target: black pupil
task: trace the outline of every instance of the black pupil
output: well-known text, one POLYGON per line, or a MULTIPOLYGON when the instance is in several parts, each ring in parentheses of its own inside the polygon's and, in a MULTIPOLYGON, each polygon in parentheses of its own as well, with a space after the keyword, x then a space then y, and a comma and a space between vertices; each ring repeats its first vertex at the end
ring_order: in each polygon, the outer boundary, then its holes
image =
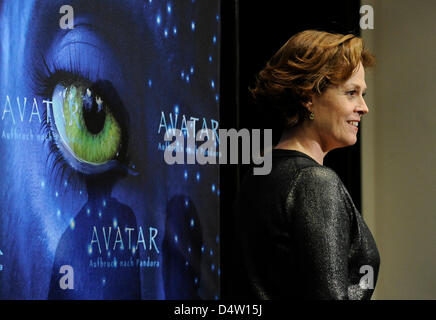
POLYGON ((93 94, 90 96, 86 94, 83 98, 83 117, 86 125, 89 132, 93 134, 97 134, 103 129, 105 121, 106 115, 102 101, 98 101, 100 104, 97 103, 97 99, 93 94))

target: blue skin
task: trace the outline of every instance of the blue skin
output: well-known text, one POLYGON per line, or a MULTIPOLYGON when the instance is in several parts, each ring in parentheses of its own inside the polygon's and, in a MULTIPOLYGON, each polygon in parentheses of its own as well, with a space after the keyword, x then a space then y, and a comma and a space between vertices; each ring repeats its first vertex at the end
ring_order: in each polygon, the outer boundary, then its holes
MULTIPOLYGON (((47 158, 49 151, 48 142, 0 139, 0 161, 3 170, 0 179, 0 248, 5 255, 0 257, 4 270, 0 272, 0 298, 18 299, 73 298, 91 299, 98 298, 127 298, 160 299, 177 296, 169 287, 165 290, 164 279, 169 278, 167 270, 177 270, 181 268, 173 264, 165 240, 172 236, 164 231, 183 233, 176 228, 189 228, 182 226, 169 226, 167 199, 178 197, 178 193, 161 186, 175 174, 183 180, 180 168, 167 168, 155 146, 164 140, 157 133, 161 111, 178 101, 194 107, 186 112, 216 119, 216 110, 204 111, 207 100, 186 89, 181 90, 174 65, 185 66, 185 61, 194 61, 196 55, 208 57, 208 51, 182 45, 190 37, 179 29, 177 42, 167 43, 162 42, 162 25, 156 25, 156 12, 163 12, 156 2, 116 0, 94 1, 73 0, 68 3, 75 9, 75 29, 62 31, 59 26, 59 9, 64 1, 32 0, 5 0, 0 2, 0 133, 11 132, 41 134, 41 122, 46 106, 41 100, 52 97, 41 96, 34 74, 43 66, 43 56, 50 68, 56 67, 69 71, 70 61, 91 83, 101 79, 110 81, 121 100, 129 119, 128 165, 134 164, 137 175, 120 175, 113 179, 89 183, 88 179, 68 169, 70 176, 62 176, 56 173, 53 157, 47 158), (156 240, 160 253, 145 251, 135 252, 143 259, 166 261, 162 268, 148 268, 143 271, 140 279, 136 269, 127 273, 118 272, 114 277, 103 272, 95 273, 96 282, 105 277, 105 285, 98 289, 94 283, 68 294, 52 292, 61 275, 56 272, 61 264, 74 264, 76 279, 90 270, 84 262, 89 261, 86 244, 90 242, 93 224, 109 225, 116 217, 119 225, 142 226, 146 231, 150 225, 160 230, 156 240), (28 97, 22 121, 16 100, 18 96, 23 107, 23 98, 28 97), (9 112, 4 113, 6 94, 10 99, 13 115, 9 112), (104 200, 106 204, 104 218, 99 220, 97 214, 104 200), (123 285, 113 284, 117 276, 125 280, 123 285), (86 209, 93 208, 90 220, 86 220, 86 209), (32 108, 33 98, 38 101, 38 112, 32 108), (69 226, 73 218, 75 222, 74 231, 69 226), (152 79, 152 87, 148 87, 148 79, 152 79)), ((188 277, 178 276, 178 287, 191 287, 194 272, 190 272, 188 277)), ((194 269, 196 277, 201 279, 201 271, 199 265, 194 269)), ((213 297, 215 283, 205 290, 213 297)), ((218 8, 209 9, 213 18, 218 8)), ((214 240, 218 226, 210 233, 214 240)), ((208 83, 209 75, 198 83, 208 83)), ((179 16, 188 15, 181 7, 179 16)), ((202 241, 201 237, 195 236, 195 241, 202 241)), ((203 92, 203 87, 194 89, 203 92)), ((120 261, 125 253, 120 253, 120 261)), ((190 297, 196 297, 196 291, 190 297)), ((172 15, 176 16, 174 7, 172 15)))

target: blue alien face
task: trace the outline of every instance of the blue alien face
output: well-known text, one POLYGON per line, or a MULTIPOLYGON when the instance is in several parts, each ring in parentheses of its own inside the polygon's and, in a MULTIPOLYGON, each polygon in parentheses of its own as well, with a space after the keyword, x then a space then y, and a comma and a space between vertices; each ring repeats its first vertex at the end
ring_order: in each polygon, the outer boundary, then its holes
POLYGON ((0 4, 0 159, 3 171, 0 177, 0 299, 118 299, 213 298, 219 296, 219 244, 216 240, 219 232, 219 169, 211 165, 169 165, 164 162, 165 133, 172 128, 183 129, 187 121, 194 121, 198 128, 218 129, 220 26, 220 1, 100 0, 71 0, 65 9, 61 0, 2 0, 0 4))

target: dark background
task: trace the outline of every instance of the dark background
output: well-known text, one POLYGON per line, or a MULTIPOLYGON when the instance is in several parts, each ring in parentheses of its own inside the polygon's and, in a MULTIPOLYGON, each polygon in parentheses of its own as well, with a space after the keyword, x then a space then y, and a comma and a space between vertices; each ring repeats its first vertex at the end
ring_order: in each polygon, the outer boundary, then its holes
MULTIPOLYGON (((221 5, 222 30, 221 39, 221 89, 220 128, 246 128, 250 130, 254 128, 266 129, 274 127, 274 123, 269 121, 258 112, 255 106, 251 103, 248 92, 248 88, 253 86, 256 74, 263 68, 268 60, 292 35, 303 30, 312 29, 334 32, 360 34, 359 24, 360 16, 359 12, 360 0, 315 1, 311 0, 302 2, 277 0, 261 1, 224 0, 221 5)), ((240 180, 249 167, 248 165, 220 165, 220 179, 221 197, 220 201, 221 227, 221 285, 222 299, 229 295, 226 279, 227 250, 232 244, 231 232, 232 224, 232 206, 239 188, 240 180)), ((360 154, 360 128, 357 142, 354 146, 331 151, 324 159, 324 165, 333 169, 341 178, 353 199, 357 209, 361 212, 361 177, 360 154)), ((281 133, 273 130, 273 141, 279 138, 281 133)))

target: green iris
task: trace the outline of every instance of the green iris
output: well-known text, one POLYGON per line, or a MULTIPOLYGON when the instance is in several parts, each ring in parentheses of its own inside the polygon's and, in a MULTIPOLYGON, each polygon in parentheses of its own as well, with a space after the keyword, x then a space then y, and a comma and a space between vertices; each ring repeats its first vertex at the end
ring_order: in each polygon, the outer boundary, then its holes
POLYGON ((78 86, 70 85, 64 90, 63 107, 63 116, 65 120, 65 132, 68 145, 75 155, 79 160, 95 164, 102 164, 117 157, 121 141, 121 128, 104 101, 99 96, 93 96, 91 91, 84 86, 78 86), (89 120, 91 112, 97 117, 99 121, 89 120), (89 108, 89 111, 85 107, 89 108))

